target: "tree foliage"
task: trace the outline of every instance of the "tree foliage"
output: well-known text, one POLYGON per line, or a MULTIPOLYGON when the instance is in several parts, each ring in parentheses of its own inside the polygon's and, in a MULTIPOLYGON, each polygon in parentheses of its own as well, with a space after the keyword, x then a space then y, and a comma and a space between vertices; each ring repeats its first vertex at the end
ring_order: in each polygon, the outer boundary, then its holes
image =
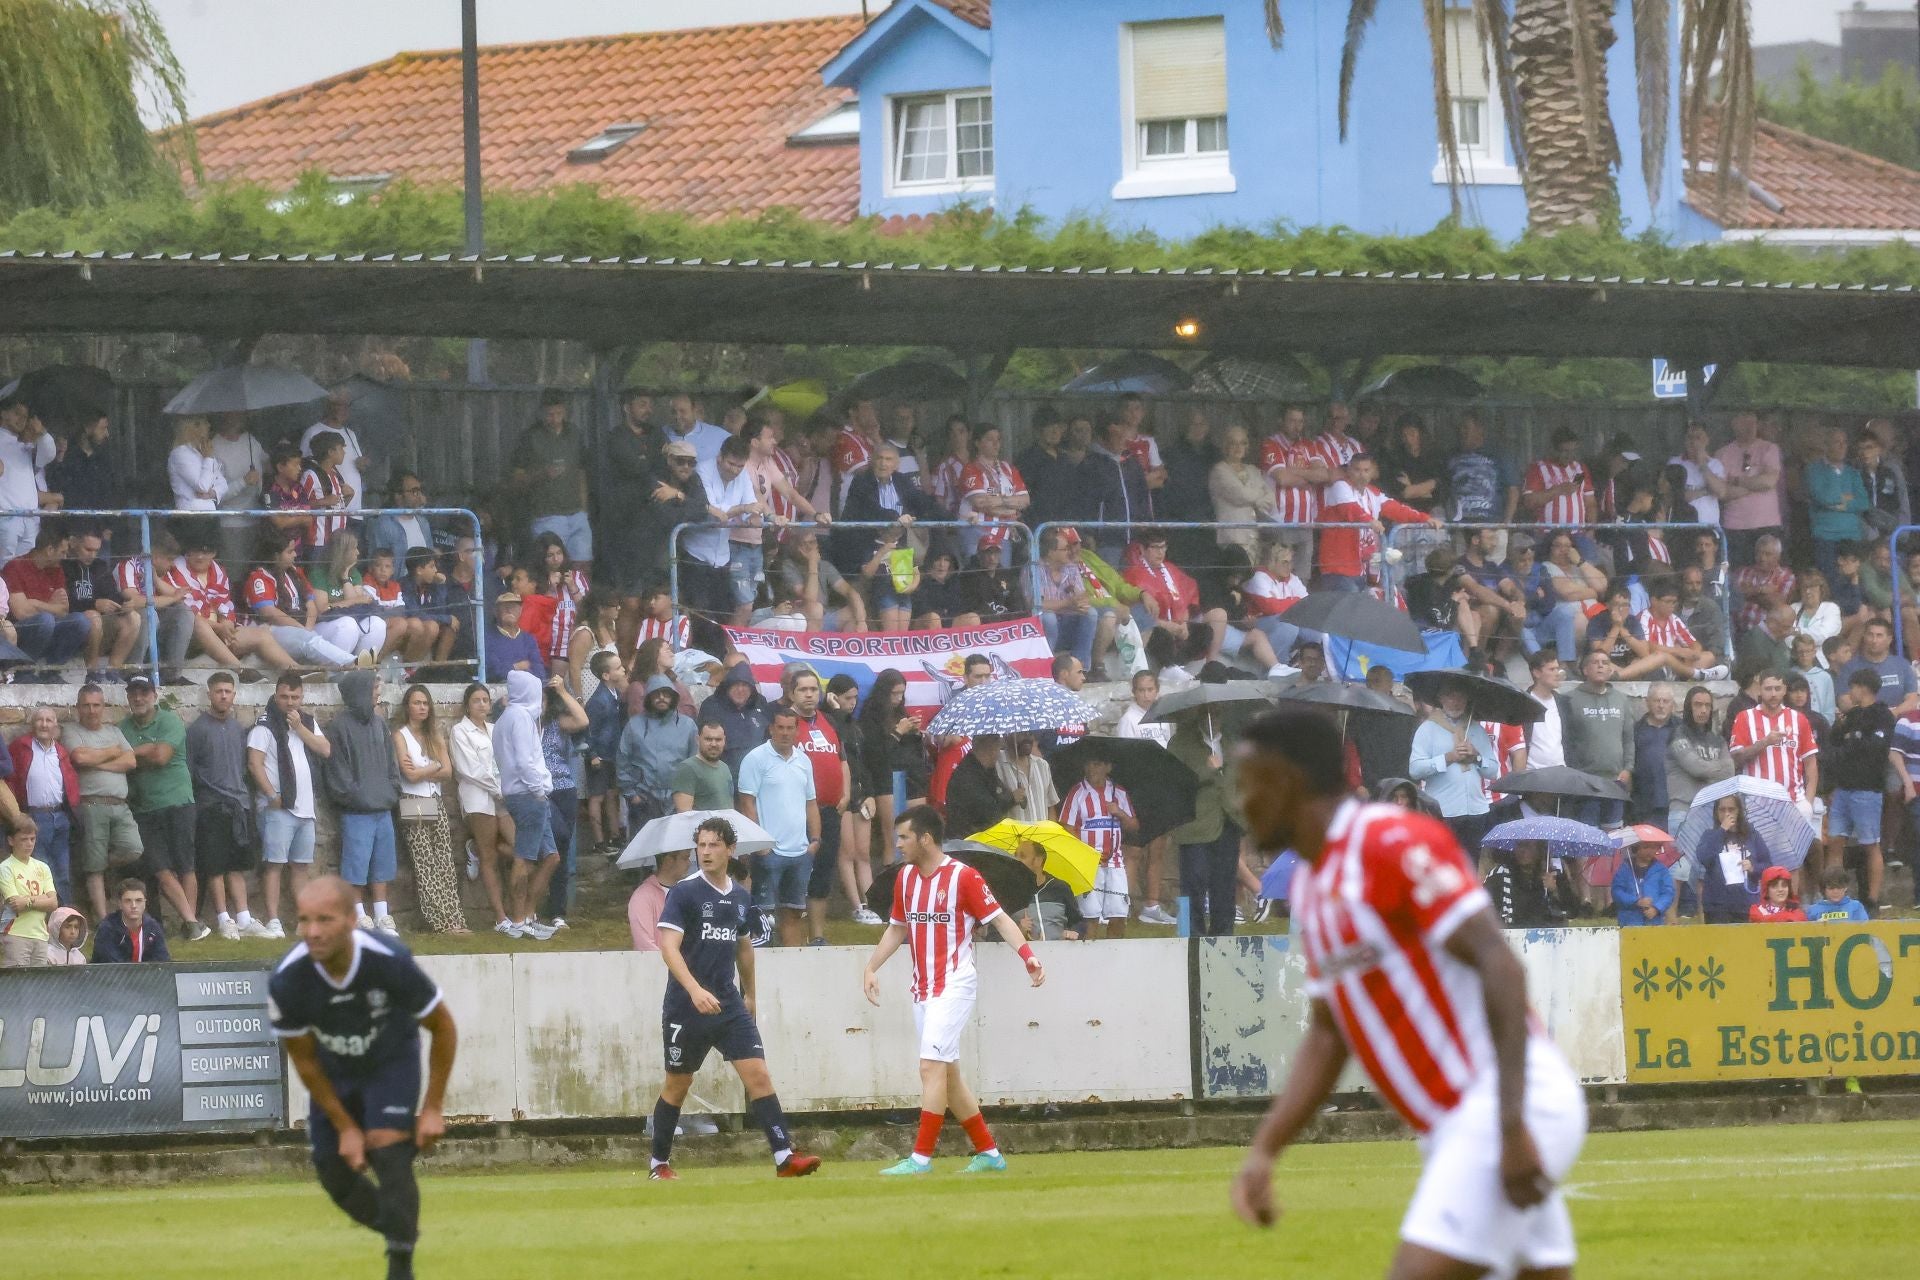
POLYGON ((74 208, 137 194, 178 190, 178 165, 193 162, 191 130, 185 127, 184 77, 148 0, 0 0, 0 213, 37 207, 74 208), (151 134, 142 118, 143 99, 164 119, 179 126, 162 135, 151 134))
POLYGON ((1794 87, 1783 92, 1761 91, 1760 114, 1771 121, 1912 169, 1920 169, 1920 77, 1901 63, 1888 63, 1877 81, 1839 80, 1827 85, 1819 82, 1804 62, 1798 67, 1794 87))
MULTIPOLYGON (((489 251, 503 254, 1068 267, 1427 272, 1920 285, 1920 250, 1897 243, 1837 255, 1807 255, 1756 241, 1677 245, 1650 234, 1632 238, 1582 229, 1505 244, 1484 231, 1447 221, 1418 236, 1371 236, 1342 227, 1218 227, 1181 242, 1087 218, 1053 224, 1024 209, 1004 216, 962 207, 911 234, 885 234, 874 219, 845 225, 810 222, 782 209, 749 219, 703 223, 675 214, 648 212, 580 185, 538 193, 495 193, 486 204, 489 251)), ((313 173, 287 197, 249 186, 215 188, 196 199, 166 193, 67 211, 37 208, 0 221, 0 250, 214 253, 460 253, 464 242, 459 191, 395 183, 375 197, 339 203, 321 175, 313 173)), ((843 376, 879 362, 888 353, 798 346, 783 352, 649 352, 635 368, 636 380, 701 385, 761 377, 843 376)), ((1461 362, 1500 395, 1564 398, 1644 398, 1647 366, 1632 360, 1488 360, 1461 362)), ((1745 366, 1731 386, 1732 393, 1765 391, 1766 402, 1849 404, 1884 410, 1911 402, 1911 375, 1745 366)), ((1002 385, 1056 387, 1099 352, 1035 351, 1018 355, 1002 385)))

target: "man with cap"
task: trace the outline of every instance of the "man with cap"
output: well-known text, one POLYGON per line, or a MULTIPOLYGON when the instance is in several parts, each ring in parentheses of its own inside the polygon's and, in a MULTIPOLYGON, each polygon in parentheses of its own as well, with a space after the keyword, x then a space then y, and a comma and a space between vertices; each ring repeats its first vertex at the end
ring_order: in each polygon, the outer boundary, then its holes
POLYGON ((537 639, 520 628, 523 599, 517 592, 507 591, 496 597, 493 603, 494 625, 486 643, 486 680, 491 683, 503 683, 509 671, 517 670, 525 671, 544 681, 546 670, 537 639))

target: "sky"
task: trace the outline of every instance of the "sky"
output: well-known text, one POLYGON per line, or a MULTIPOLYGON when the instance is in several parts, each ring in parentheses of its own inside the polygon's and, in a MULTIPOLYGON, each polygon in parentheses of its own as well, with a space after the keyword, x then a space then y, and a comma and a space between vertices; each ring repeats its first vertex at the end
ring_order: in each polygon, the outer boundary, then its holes
MULTIPOLYGON (((187 75, 190 113, 200 115, 257 99, 408 50, 452 48, 460 43, 460 0, 152 0, 187 75)), ((484 44, 858 12, 861 0, 478 0, 479 38, 484 44)), ((1840 0, 1752 0, 1756 43, 1768 44, 1811 39, 1837 43, 1840 0)), ((874 12, 882 11, 890 0, 868 0, 874 12)), ((1875 7, 1888 7, 1890 0, 1876 0, 1875 7)))

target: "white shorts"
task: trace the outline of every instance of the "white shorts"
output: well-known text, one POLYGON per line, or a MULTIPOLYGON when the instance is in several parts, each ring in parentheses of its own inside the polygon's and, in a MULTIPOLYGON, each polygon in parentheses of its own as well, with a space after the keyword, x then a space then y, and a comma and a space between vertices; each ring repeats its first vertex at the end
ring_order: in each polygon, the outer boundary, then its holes
POLYGON ((976 993, 969 991, 961 994, 947 994, 914 1003, 914 1012, 920 1059, 945 1062, 958 1062, 960 1037, 972 1017, 976 993))
POLYGON ((1092 890, 1078 897, 1079 910, 1086 919, 1094 921, 1123 920, 1128 919, 1130 902, 1126 867, 1101 864, 1096 871, 1092 890))
POLYGON ((1500 1140, 1495 1077, 1490 1073, 1419 1142, 1425 1158, 1422 1175, 1401 1227, 1401 1239, 1458 1260, 1487 1267, 1491 1277, 1508 1278, 1522 1270, 1571 1267, 1577 1258, 1572 1224, 1560 1189, 1583 1144, 1587 1125, 1585 1098, 1571 1069, 1552 1043, 1535 1037, 1529 1044, 1526 1101, 1528 1130, 1556 1187, 1550 1197, 1530 1209, 1520 1210, 1507 1199, 1499 1176, 1500 1140))

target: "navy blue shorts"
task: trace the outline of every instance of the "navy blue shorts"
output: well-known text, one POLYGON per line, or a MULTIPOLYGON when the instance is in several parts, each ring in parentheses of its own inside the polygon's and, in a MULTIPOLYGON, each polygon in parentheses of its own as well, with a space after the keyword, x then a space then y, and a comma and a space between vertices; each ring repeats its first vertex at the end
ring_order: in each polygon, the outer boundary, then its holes
MULTIPOLYGON (((365 1077, 329 1077, 343 1107, 365 1132, 380 1129, 413 1131, 422 1084, 422 1067, 416 1051, 380 1067, 365 1077)), ((309 1111, 309 1139, 315 1157, 330 1156, 338 1153, 338 1135, 326 1113, 316 1106, 309 1111)))
POLYGON ((669 1008, 662 1014, 662 1034, 666 1072, 670 1074, 693 1074, 703 1065, 710 1051, 716 1050, 729 1062, 765 1057, 764 1048, 756 1022, 743 1003, 737 1001, 723 1006, 720 1014, 700 1015, 689 1010, 669 1008))

